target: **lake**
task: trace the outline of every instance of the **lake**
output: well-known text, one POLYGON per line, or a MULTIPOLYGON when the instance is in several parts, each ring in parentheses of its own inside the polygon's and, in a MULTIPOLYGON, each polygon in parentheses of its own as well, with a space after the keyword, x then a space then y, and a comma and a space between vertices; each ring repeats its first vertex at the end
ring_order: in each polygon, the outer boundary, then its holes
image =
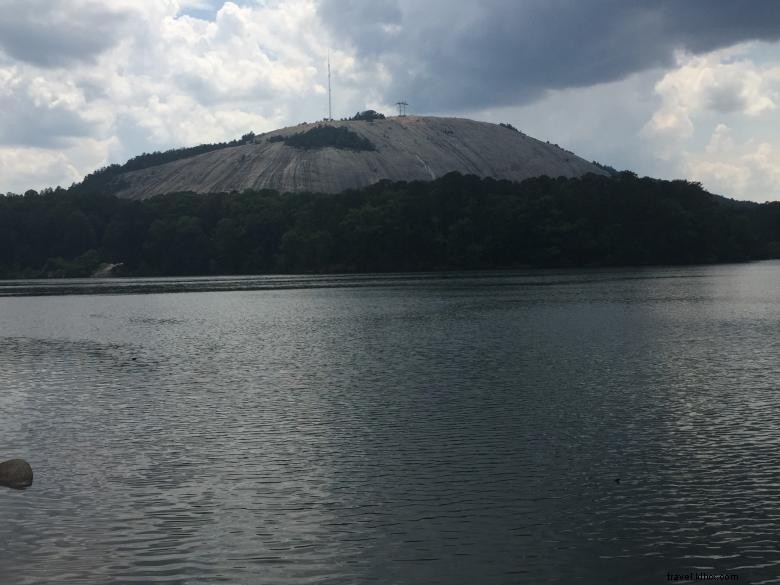
POLYGON ((780 261, 745 264, 672 268, 450 274, 34 281, 0 281, 0 460, 23 457, 32 464, 36 481, 26 490, 0 489, 0 583, 192 583, 345 584, 662 583, 681 573, 738 574, 740 583, 780 583, 780 261))

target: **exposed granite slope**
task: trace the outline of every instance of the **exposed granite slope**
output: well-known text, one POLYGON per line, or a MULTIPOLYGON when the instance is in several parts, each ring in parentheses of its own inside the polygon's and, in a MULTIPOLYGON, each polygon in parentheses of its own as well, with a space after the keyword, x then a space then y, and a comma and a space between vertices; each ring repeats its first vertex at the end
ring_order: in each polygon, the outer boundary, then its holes
POLYGON ((335 192, 367 186, 381 180, 431 180, 452 171, 502 179, 519 180, 540 175, 573 177, 589 173, 606 174, 603 170, 569 152, 506 127, 467 119, 407 116, 368 121, 338 121, 299 125, 270 132, 256 137, 253 143, 238 145, 153 167, 120 175, 116 193, 121 197, 144 198, 163 193, 189 191, 204 193, 266 188, 286 192, 335 192), (275 136, 290 136, 325 124, 338 127, 344 126, 373 143, 375 150, 354 150, 329 147, 312 149, 295 148, 280 141, 268 141, 275 136))

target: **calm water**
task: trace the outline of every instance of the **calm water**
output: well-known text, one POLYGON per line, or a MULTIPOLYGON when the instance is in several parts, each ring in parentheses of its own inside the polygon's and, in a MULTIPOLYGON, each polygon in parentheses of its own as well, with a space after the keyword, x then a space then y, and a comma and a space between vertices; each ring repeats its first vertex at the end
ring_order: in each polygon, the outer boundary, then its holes
POLYGON ((24 492, 0 488, 0 583, 394 583, 488 584, 511 583, 664 583, 668 572, 738 573, 741 583, 780 583, 780 262, 667 269, 520 273, 481 275, 0 282, 0 458, 25 457, 35 469, 35 484, 24 492))

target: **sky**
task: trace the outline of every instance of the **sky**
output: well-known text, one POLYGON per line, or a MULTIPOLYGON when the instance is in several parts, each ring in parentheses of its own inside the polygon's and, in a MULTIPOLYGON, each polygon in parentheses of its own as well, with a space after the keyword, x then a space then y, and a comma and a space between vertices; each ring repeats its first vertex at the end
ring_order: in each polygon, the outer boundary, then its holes
POLYGON ((251 130, 258 133, 327 116, 327 66, 329 53, 333 76, 334 118, 371 108, 392 115, 396 101, 407 100, 410 114, 465 117, 492 122, 508 122, 529 135, 561 145, 585 158, 644 175, 700 181, 709 191, 730 197, 757 201, 780 200, 780 2, 773 0, 501 0, 0 0, 0 194, 74 183, 93 170, 145 152, 234 139, 251 130))

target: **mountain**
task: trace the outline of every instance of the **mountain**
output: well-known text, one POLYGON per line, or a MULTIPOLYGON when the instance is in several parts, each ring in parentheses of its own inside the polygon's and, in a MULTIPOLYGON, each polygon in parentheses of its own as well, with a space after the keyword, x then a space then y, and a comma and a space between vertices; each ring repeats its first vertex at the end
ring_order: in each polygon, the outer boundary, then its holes
POLYGON ((252 134, 232 143, 205 146, 138 157, 121 167, 113 165, 86 178, 83 186, 95 186, 124 198, 143 199, 159 194, 188 191, 200 193, 270 189, 282 192, 317 192, 334 193, 353 188, 361 188, 386 179, 393 181, 433 180, 450 172, 517 181, 536 176, 576 177, 591 173, 607 175, 605 170, 557 146, 533 138, 509 126, 456 118, 410 116, 386 118, 371 112, 358 119, 301 124, 256 136, 252 134))

